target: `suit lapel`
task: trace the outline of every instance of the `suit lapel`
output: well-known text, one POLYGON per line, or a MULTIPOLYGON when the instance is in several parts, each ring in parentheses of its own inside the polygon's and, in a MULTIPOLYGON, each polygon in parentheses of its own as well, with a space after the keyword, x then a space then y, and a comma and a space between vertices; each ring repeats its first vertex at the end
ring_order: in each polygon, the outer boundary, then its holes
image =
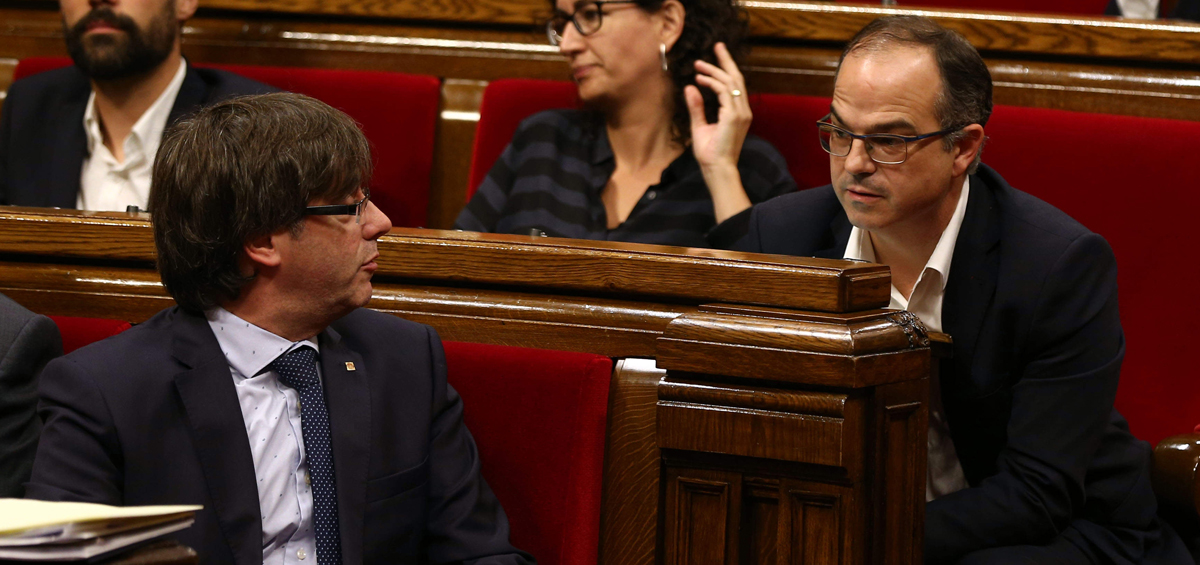
MULTIPOLYGON (((965 375, 969 374, 970 364, 986 313, 992 301, 999 273, 999 257, 1000 221, 996 198, 992 188, 981 180, 981 175, 972 175, 967 208, 956 244, 943 301, 942 325, 944 331, 952 336, 954 345, 954 358, 950 361, 961 370, 954 372, 965 375)), ((955 383, 951 374, 943 374, 942 391, 944 398, 954 396, 955 383)))
POLYGON ((814 252, 812 256, 817 258, 840 259, 844 258, 846 246, 852 229, 852 225, 849 221, 844 211, 839 205, 839 211, 831 222, 830 231, 827 237, 827 241, 831 242, 829 247, 814 252))
POLYGON ((167 121, 168 126, 174 123, 200 106, 206 101, 208 94, 208 86, 188 61, 184 80, 174 102, 167 121))
POLYGON ((42 196, 41 206, 74 209, 76 205, 81 183, 83 162, 87 156, 87 139, 83 124, 84 115, 91 90, 90 85, 80 74, 81 80, 85 81, 80 88, 78 96, 73 96, 70 104, 66 106, 51 119, 58 120, 57 124, 47 125, 46 131, 51 132, 54 138, 50 145, 53 149, 45 164, 49 169, 41 178, 49 179, 48 184, 39 191, 42 196))
POLYGON ((346 564, 361 562, 363 554, 363 534, 367 476, 369 459, 370 423, 370 392, 367 376, 372 367, 366 367, 361 356, 344 345, 338 333, 330 328, 320 335, 321 364, 326 400, 331 424, 343 560, 346 564))
POLYGON ((192 433, 196 450, 220 527, 237 563, 249 565, 262 562, 262 527, 253 459, 246 434, 245 424, 229 368, 214 335, 203 317, 191 315, 178 310, 173 314, 176 318, 173 355, 189 369, 174 376, 175 384, 183 404, 192 433))

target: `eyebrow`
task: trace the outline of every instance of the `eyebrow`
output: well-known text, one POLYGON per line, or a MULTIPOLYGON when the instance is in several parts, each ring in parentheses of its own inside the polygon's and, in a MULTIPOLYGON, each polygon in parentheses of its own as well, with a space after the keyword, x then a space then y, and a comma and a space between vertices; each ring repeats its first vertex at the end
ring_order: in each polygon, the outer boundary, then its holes
MULTIPOLYGON (((899 130, 906 130, 912 132, 916 132, 916 126, 904 118, 897 118, 886 122, 877 123, 868 128, 870 133, 893 133, 899 130)), ((832 103, 830 106, 830 114, 836 121, 844 126, 848 124, 838 114, 832 103)))

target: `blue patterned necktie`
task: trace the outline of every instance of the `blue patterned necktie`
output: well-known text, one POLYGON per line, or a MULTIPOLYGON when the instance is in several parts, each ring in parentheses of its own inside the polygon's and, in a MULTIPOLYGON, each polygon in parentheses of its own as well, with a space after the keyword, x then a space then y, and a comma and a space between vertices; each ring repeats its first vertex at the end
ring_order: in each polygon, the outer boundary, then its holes
POLYGON ((279 376, 281 381, 298 392, 300 400, 302 432, 306 458, 311 479, 316 530, 318 565, 341 565, 341 554, 337 496, 329 417, 316 365, 317 352, 310 347, 299 347, 273 361, 270 366, 279 376))

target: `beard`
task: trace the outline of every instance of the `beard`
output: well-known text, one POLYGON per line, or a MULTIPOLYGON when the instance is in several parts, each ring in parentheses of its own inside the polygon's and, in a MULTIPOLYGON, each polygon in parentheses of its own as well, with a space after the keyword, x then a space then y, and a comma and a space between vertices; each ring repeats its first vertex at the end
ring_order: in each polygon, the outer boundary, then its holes
POLYGON ((173 2, 166 2, 163 10, 153 18, 146 30, 142 30, 130 16, 115 13, 108 7, 95 8, 72 26, 63 23, 67 49, 76 66, 92 79, 104 81, 144 75, 158 66, 171 54, 178 31, 173 2), (122 32, 85 36, 90 25, 97 22, 102 22, 122 32))

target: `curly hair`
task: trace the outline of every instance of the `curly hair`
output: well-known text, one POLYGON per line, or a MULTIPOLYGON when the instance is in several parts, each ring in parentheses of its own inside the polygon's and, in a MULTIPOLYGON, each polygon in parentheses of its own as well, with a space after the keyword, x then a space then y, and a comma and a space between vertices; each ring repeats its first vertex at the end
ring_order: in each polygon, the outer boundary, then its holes
MULTIPOLYGON (((696 85, 695 60, 702 60, 719 66, 714 51, 715 44, 720 41, 725 44, 734 60, 740 67, 750 48, 746 42, 748 15, 734 0, 678 0, 685 9, 685 21, 680 37, 667 53, 668 68, 674 87, 673 98, 672 134, 676 141, 687 144, 691 138, 690 125, 691 121, 683 89, 688 85, 696 85)), ((720 104, 715 93, 704 87, 699 87, 709 122, 716 121, 720 104)), ((658 11, 666 0, 635 0, 636 5, 646 12, 652 13, 658 11)), ((551 8, 556 5, 550 0, 551 8)))

